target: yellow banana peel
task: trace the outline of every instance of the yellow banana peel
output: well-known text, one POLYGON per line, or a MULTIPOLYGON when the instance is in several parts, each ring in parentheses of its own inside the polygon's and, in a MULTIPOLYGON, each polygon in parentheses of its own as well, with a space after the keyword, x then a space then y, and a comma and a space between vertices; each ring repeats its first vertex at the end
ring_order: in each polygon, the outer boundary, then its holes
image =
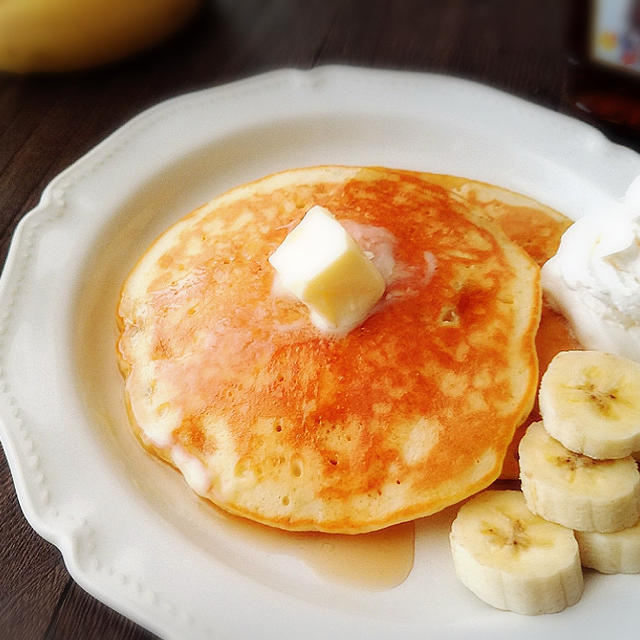
POLYGON ((0 70, 19 73, 71 71, 84 69, 114 61, 145 49, 167 37, 185 24, 201 4, 201 0, 1 0, 0 5, 0 70))

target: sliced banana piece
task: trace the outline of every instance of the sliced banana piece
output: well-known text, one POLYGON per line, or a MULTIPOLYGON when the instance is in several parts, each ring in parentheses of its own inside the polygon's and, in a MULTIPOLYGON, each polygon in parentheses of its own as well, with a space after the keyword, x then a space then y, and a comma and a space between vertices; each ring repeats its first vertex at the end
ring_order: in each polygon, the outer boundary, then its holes
POLYGON ((452 525, 449 537, 456 574, 464 585, 484 601, 497 608, 529 615, 558 612, 576 603, 583 592, 583 578, 577 543, 572 531, 561 526, 544 520, 529 510, 520 491, 504 490, 489 490, 477 495, 461 507, 452 525))
POLYGON ((568 449, 598 459, 608 459, 625 457, 640 449, 640 364, 623 357, 599 351, 565 351, 556 355, 542 377, 539 395, 539 406, 547 431, 568 449))
POLYGON ((605 532, 617 531, 634 525, 640 516, 640 476, 636 462, 631 456, 614 460, 598 460, 570 451, 547 433, 542 422, 536 422, 529 426, 519 445, 521 485, 528 507, 535 513, 546 519, 572 529, 605 532))
POLYGON ((640 518, 634 526, 617 532, 608 533, 588 532, 575 532, 580 551, 582 566, 592 568, 602 573, 612 574, 617 573, 640 573, 640 518))

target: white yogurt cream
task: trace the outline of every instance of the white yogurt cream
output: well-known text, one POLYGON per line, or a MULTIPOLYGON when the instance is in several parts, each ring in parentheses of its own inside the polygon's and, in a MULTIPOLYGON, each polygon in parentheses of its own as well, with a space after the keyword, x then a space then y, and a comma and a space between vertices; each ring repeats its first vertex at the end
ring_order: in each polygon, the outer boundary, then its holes
POLYGON ((579 218, 563 235, 558 252, 542 268, 542 285, 548 301, 569 320, 576 336, 585 348, 603 350, 640 361, 640 177, 630 186, 623 200, 614 202, 607 211, 579 218))

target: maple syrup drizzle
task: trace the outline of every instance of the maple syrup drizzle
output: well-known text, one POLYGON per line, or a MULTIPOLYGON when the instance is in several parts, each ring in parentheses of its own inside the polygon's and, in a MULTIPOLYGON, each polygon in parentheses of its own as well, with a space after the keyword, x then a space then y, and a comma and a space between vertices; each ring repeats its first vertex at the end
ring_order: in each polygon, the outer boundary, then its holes
POLYGON ((381 530, 363 534, 351 535, 314 532, 291 532, 273 528, 221 512, 225 526, 254 547, 260 547, 266 552, 283 554, 293 556, 302 561, 320 577, 337 583, 375 590, 390 589, 401 584, 413 569, 415 541, 415 522, 401 523, 381 530))

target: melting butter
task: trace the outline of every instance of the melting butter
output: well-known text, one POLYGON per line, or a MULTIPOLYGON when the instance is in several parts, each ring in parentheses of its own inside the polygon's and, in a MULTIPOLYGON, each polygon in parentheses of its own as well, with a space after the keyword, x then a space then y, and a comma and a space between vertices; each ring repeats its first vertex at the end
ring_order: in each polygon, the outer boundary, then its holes
POLYGON ((368 316, 385 291, 385 280, 371 260, 347 231, 333 216, 329 210, 315 205, 307 212, 302 220, 288 235, 269 260, 278 273, 281 284, 309 308, 311 320, 316 327, 327 333, 344 334, 361 324, 368 316))

